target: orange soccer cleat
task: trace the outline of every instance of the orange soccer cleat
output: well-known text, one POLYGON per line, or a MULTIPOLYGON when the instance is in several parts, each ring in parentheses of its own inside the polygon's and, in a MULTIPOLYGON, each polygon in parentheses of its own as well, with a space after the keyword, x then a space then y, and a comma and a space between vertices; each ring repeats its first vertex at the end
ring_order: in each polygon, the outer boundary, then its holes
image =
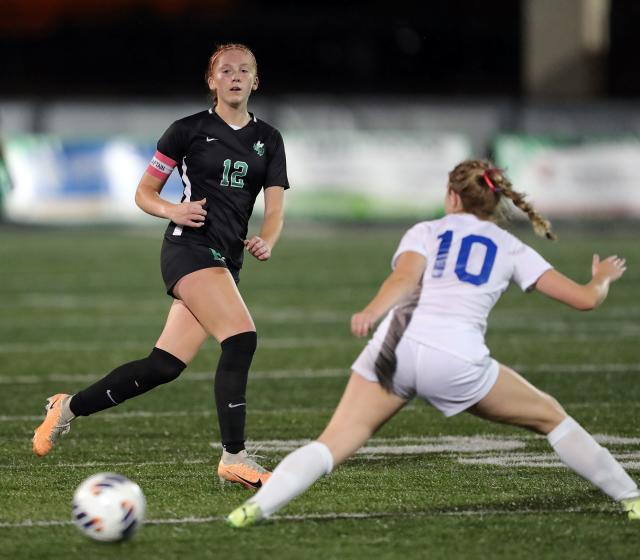
POLYGON ((37 456, 42 457, 49 453, 57 441, 60 436, 66 434, 70 429, 70 422, 74 417, 63 410, 63 405, 71 396, 67 394, 60 393, 48 398, 45 407, 46 415, 44 420, 35 430, 32 442, 33 451, 37 456))
POLYGON ((249 457, 245 449, 236 454, 231 454, 224 451, 218 467, 218 475, 221 483, 229 482, 241 484, 247 488, 257 490, 265 483, 272 474, 262 467, 249 457))

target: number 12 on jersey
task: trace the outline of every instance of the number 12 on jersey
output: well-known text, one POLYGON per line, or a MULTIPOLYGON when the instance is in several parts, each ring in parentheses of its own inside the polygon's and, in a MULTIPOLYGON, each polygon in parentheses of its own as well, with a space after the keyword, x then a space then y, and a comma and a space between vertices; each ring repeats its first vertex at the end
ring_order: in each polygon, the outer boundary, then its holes
MULTIPOLYGON (((460 281, 472 284, 478 286, 487 283, 493 267, 497 251, 497 246, 492 240, 486 237, 478 235, 468 235, 461 239, 460 249, 457 258, 455 268, 455 273, 460 281), (472 274, 467 269, 468 261, 474 244, 478 244, 483 245, 486 249, 482 266, 479 274, 472 274)), ((432 273, 432 278, 438 278, 442 277, 444 271, 451 247, 453 238, 453 231, 447 230, 437 238, 441 240, 432 273)))
POLYGON ((248 168, 248 164, 243 161, 236 161, 233 166, 235 171, 231 174, 231 181, 229 181, 229 174, 231 167, 231 159, 226 159, 223 163, 224 167, 220 184, 222 186, 230 186, 236 188, 244 188, 244 182, 243 177, 247 174, 248 168))

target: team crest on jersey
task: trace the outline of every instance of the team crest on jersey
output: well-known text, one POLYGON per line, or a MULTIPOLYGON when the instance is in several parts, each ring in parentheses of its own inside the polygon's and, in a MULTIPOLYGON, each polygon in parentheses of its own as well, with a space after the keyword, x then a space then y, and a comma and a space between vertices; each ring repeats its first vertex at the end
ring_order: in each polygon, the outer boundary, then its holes
POLYGON ((259 156, 263 156, 265 151, 265 147, 264 143, 259 140, 253 145, 253 148, 258 155, 259 156))

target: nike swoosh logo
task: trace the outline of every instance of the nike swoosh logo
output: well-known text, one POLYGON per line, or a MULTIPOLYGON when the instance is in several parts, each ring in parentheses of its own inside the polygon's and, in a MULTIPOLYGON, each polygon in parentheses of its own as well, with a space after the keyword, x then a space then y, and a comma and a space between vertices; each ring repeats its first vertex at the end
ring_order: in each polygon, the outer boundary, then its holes
POLYGON ((109 399, 115 404, 118 404, 113 398, 111 395, 111 390, 106 390, 106 394, 109 399))
POLYGON ((234 408, 242 406, 246 406, 246 403, 241 403, 235 404, 229 403, 228 406, 230 408, 234 408))
POLYGON ((218 140, 219 139, 215 138, 206 137, 206 141, 209 142, 218 140))
POLYGON ((234 476, 248 484, 252 487, 256 489, 258 489, 262 487, 262 483, 260 479, 254 482, 246 479, 234 473, 234 476))

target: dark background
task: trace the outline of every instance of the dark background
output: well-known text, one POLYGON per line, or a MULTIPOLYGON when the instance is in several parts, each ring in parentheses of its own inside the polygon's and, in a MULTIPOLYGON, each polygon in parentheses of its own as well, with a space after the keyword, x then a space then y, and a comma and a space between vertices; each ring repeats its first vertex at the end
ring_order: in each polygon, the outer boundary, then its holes
MULTIPOLYGON (((83 95, 109 97, 125 95, 158 98, 194 95, 194 85, 201 83, 209 55, 218 43, 235 41, 247 43, 257 55, 264 90, 270 94, 319 93, 338 95, 343 93, 506 96, 522 96, 522 6, 518 0, 432 0, 420 2, 397 1, 313 2, 238 0, 102 0, 79 2, 75 0, 3 0, 0 27, 0 96, 78 97, 83 95)), ((630 97, 640 93, 640 76, 636 61, 640 48, 640 35, 635 24, 640 21, 640 3, 626 0, 613 0, 610 24, 611 48, 606 57, 603 96, 630 97)))

